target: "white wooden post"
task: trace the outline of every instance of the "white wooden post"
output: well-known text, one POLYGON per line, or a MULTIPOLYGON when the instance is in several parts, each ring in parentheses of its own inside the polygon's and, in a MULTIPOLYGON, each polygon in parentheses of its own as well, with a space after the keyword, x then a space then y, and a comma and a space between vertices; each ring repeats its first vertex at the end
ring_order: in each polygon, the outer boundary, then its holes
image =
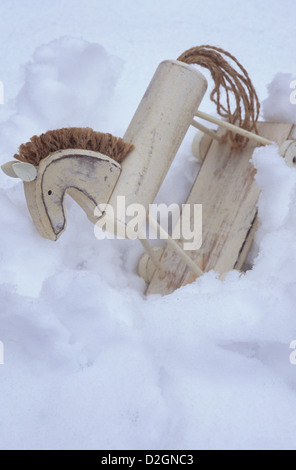
POLYGON ((117 196, 126 196, 126 206, 135 203, 143 205, 148 213, 149 204, 153 202, 188 129, 207 89, 207 82, 204 76, 193 67, 178 61, 167 60, 160 64, 123 138, 127 142, 134 143, 135 149, 122 161, 122 172, 109 202, 116 209, 117 196))

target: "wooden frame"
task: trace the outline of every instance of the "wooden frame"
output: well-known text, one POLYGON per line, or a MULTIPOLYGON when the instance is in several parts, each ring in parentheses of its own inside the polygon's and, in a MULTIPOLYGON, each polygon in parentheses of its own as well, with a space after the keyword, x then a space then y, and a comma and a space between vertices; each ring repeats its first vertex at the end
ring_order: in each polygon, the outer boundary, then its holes
MULTIPOLYGON (((141 274, 150 283, 146 293, 168 293, 212 269, 222 274, 232 269, 241 269, 253 239, 256 225, 256 208, 259 192, 254 180, 255 170, 249 161, 256 145, 268 145, 277 141, 289 165, 294 167, 296 160, 296 145, 293 139, 291 124, 271 123, 259 123, 259 136, 198 110, 207 88, 207 82, 204 76, 193 67, 179 61, 164 61, 158 67, 124 136, 124 140, 133 144, 134 148, 120 165, 110 158, 97 152, 77 149, 60 150, 42 160, 37 168, 30 164, 16 161, 5 163, 1 168, 10 177, 18 177, 23 180, 28 207, 36 227, 41 235, 52 240, 57 240, 65 228, 64 197, 67 192, 82 207, 91 222, 97 225, 104 224, 104 210, 99 214, 94 210, 98 205, 111 204, 116 215, 118 196, 125 197, 127 206, 134 203, 141 204, 148 214, 149 206, 154 200, 188 129, 191 125, 201 130, 206 136, 199 142, 195 138, 194 147, 200 149, 199 156, 202 167, 186 203, 203 205, 203 244, 200 250, 193 252, 184 252, 181 245, 183 240, 176 241, 175 233, 168 237, 166 250, 153 250, 144 236, 139 237, 148 255, 140 263, 141 274), (240 134, 251 139, 249 144, 239 155, 231 151, 230 143, 222 143, 221 136, 224 128, 240 134), (221 125, 220 129, 216 132, 195 121, 195 117, 221 125)), ((149 215, 149 222, 164 233, 164 229, 149 215)), ((118 217, 117 224, 127 223, 118 217)), ((146 214, 141 223, 145 224, 146 214)))
MULTIPOLYGON (((248 146, 239 154, 232 152, 229 142, 222 144, 217 140, 211 139, 203 164, 186 202, 188 204, 198 203, 203 205, 203 244, 200 250, 189 253, 191 258, 200 269, 205 272, 213 270, 222 275, 233 269, 241 269, 251 246, 256 229, 257 219, 257 203, 260 192, 254 178, 256 170, 250 162, 251 156, 257 144, 253 141, 249 142, 248 146)), ((147 294, 167 294, 173 292, 176 288, 194 281, 197 277, 171 247, 167 246, 160 259, 163 268, 166 272, 166 277, 160 278, 155 270, 147 290, 147 294)), ((279 145, 292 137, 295 125, 283 123, 258 123, 259 134, 268 140, 273 140, 279 145)), ((218 137, 224 130, 218 129, 218 137)))

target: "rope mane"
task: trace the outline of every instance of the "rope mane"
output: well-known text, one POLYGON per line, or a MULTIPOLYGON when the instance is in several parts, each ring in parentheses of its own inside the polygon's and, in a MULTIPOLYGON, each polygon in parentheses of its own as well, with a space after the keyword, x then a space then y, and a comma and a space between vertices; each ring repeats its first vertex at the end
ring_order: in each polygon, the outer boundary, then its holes
POLYGON ((40 162, 50 154, 59 150, 72 149, 82 149, 100 152, 120 163, 134 147, 132 144, 124 142, 121 138, 115 137, 108 133, 103 133, 97 132, 90 128, 64 128, 56 130, 51 130, 38 136, 33 136, 28 143, 20 145, 19 149, 19 153, 15 154, 14 158, 23 162, 27 162, 32 164, 37 167, 40 162))

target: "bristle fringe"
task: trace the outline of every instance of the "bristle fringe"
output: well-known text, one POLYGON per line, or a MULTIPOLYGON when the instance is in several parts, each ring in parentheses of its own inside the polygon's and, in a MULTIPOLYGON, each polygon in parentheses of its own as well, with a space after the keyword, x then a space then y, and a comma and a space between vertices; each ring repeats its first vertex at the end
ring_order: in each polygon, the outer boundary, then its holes
POLYGON ((108 156, 116 161, 120 163, 134 147, 132 144, 124 142, 121 138, 117 138, 110 134, 97 132, 90 128, 63 128, 56 130, 51 130, 39 136, 33 136, 28 143, 22 144, 19 148, 19 153, 14 155, 14 158, 23 162, 27 162, 32 164, 37 167, 40 162, 50 154, 59 150, 72 149, 82 149, 96 151, 108 156))

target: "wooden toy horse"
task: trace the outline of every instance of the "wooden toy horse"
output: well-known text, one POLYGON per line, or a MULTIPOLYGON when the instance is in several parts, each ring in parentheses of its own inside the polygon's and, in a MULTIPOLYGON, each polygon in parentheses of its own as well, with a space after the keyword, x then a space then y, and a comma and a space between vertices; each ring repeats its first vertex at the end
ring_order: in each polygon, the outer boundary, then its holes
POLYGON ((127 205, 133 202, 141 203, 147 208, 154 199, 162 183, 207 88, 206 80, 200 72, 185 64, 174 61, 164 61, 158 68, 123 139, 133 144, 134 148, 124 160, 121 165, 105 155, 84 150, 60 150, 42 159, 38 167, 28 163, 9 162, 1 168, 11 176, 17 176, 23 179, 28 206, 33 219, 41 235, 55 241, 65 228, 65 217, 62 203, 66 192, 76 199, 92 220, 94 216, 94 207, 100 203, 108 202, 116 207, 116 195, 125 196, 127 205))
MULTIPOLYGON (((194 253, 184 253, 180 244, 167 234, 168 249, 152 250, 145 238, 141 240, 149 255, 140 261, 141 274, 150 285, 148 292, 167 293, 184 284, 193 280, 207 270, 214 269, 221 273, 240 266, 253 237, 258 193, 254 180, 254 170, 249 160, 257 142, 264 145, 271 144, 270 137, 283 145, 282 151, 287 157, 290 166, 294 165, 296 153, 294 140, 287 141, 292 135, 292 125, 274 125, 264 138, 250 131, 254 128, 244 129, 231 123, 214 118, 197 110, 207 89, 207 81, 201 73, 183 61, 184 57, 191 61, 192 55, 189 50, 181 60, 161 62, 120 144, 127 145, 124 157, 120 163, 111 157, 112 153, 89 150, 84 148, 62 148, 43 157, 37 165, 27 161, 6 163, 1 169, 9 176, 21 178, 24 182, 25 195, 30 213, 37 229, 42 236, 55 241, 64 232, 66 225, 64 201, 66 192, 82 207, 91 222, 97 224, 103 217, 103 211, 94 215, 97 205, 111 204, 116 214, 118 196, 125 197, 126 205, 141 204, 149 215, 149 206, 154 200, 189 127, 193 125, 206 133, 194 140, 193 151, 204 165, 188 199, 189 204, 202 203, 207 210, 203 228, 206 248, 199 257, 194 253), (219 124, 232 132, 232 143, 223 141, 221 129, 216 133, 206 128, 194 120, 196 116, 219 124), (246 203, 239 198, 230 205, 225 195, 228 190, 231 197, 239 192, 239 186, 233 192, 233 187, 237 182, 244 187, 246 203), (239 141, 241 145, 241 155, 232 149, 239 141), (256 144, 247 145, 246 138, 256 140, 256 144), (222 255, 223 244, 228 246, 226 256, 222 255), (226 216, 231 212, 238 214, 237 218, 226 216), (240 236, 235 238, 234 233, 240 232, 240 236), (210 256, 214 253, 215 263, 210 256), (221 262, 221 257, 229 260, 221 262)), ((150 221, 157 229, 157 222, 148 216, 150 221)), ((252 118, 256 114, 252 106, 252 118)), ((225 81, 225 86, 229 88, 229 82, 225 81)), ((239 115, 234 115, 235 123, 239 115)), ((250 114, 246 120, 250 124, 250 114)))

